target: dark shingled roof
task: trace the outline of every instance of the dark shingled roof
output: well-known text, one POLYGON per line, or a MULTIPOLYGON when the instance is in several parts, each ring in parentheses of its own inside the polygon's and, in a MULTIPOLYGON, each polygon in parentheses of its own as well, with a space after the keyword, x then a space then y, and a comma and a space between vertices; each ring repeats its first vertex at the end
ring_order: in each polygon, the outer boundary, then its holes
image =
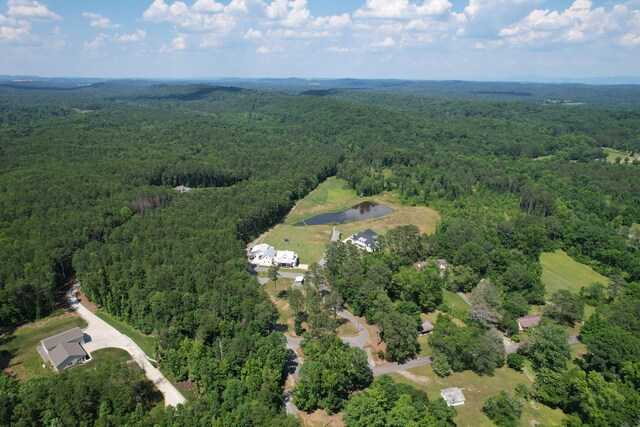
POLYGON ((365 230, 360 232, 352 236, 351 239, 355 242, 359 242, 367 246, 373 250, 377 249, 377 242, 376 240, 378 236, 374 231, 370 229, 365 230))

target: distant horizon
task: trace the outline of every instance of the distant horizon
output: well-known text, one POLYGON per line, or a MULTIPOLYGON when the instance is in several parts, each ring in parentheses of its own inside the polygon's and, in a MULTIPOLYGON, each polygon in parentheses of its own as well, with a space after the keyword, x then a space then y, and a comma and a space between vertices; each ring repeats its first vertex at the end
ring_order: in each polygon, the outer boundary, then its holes
POLYGON ((313 81, 357 80, 368 81, 397 81, 420 82, 455 82, 491 83, 546 84, 577 84, 597 86, 626 85, 640 85, 640 76, 624 75, 596 77, 562 77, 524 76, 501 79, 445 78, 408 78, 386 77, 374 77, 366 78, 349 76, 339 77, 309 77, 289 76, 285 77, 271 76, 254 77, 232 76, 171 77, 117 76, 90 76, 56 75, 49 76, 33 74, 0 74, 0 79, 13 79, 12 82, 18 82, 23 79, 44 80, 53 80, 57 79, 68 80, 125 80, 148 81, 204 81, 245 80, 249 81, 264 80, 290 80, 313 81))

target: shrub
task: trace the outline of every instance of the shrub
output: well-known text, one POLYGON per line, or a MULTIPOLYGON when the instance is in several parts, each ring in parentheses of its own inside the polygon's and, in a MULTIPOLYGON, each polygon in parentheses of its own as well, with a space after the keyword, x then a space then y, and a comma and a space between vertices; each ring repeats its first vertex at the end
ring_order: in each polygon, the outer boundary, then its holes
POLYGON ((507 356, 507 365, 512 369, 516 371, 521 372, 524 366, 525 358, 521 355, 517 353, 512 353, 507 356))

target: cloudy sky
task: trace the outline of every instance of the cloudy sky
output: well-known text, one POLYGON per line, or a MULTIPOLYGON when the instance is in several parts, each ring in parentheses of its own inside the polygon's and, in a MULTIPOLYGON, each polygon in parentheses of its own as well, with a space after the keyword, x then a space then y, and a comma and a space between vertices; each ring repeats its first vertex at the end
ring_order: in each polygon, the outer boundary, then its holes
POLYGON ((567 77, 596 77, 640 74, 640 0, 617 1, 593 0, 218 0, 0 0, 0 74, 26 74, 46 76, 137 77, 335 77, 445 79, 507 79, 525 76, 567 77))

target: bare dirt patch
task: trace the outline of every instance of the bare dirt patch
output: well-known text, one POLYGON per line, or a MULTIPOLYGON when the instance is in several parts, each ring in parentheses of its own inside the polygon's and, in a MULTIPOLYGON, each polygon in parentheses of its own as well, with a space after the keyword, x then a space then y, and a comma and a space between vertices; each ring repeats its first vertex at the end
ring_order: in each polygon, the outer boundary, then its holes
POLYGON ((407 371, 400 371, 399 374, 408 379, 421 385, 425 386, 429 384, 431 380, 427 377, 426 376, 416 375, 411 373, 407 371))
POLYGON ((95 314, 98 310, 98 308, 95 304, 90 301, 82 291, 78 290, 77 292, 77 296, 80 303, 90 311, 95 314))
POLYGON ((327 414, 325 410, 317 410, 311 413, 300 412, 299 414, 304 426, 313 427, 327 426, 338 427, 344 427, 345 425, 342 419, 342 414, 340 413, 332 415, 327 414))

